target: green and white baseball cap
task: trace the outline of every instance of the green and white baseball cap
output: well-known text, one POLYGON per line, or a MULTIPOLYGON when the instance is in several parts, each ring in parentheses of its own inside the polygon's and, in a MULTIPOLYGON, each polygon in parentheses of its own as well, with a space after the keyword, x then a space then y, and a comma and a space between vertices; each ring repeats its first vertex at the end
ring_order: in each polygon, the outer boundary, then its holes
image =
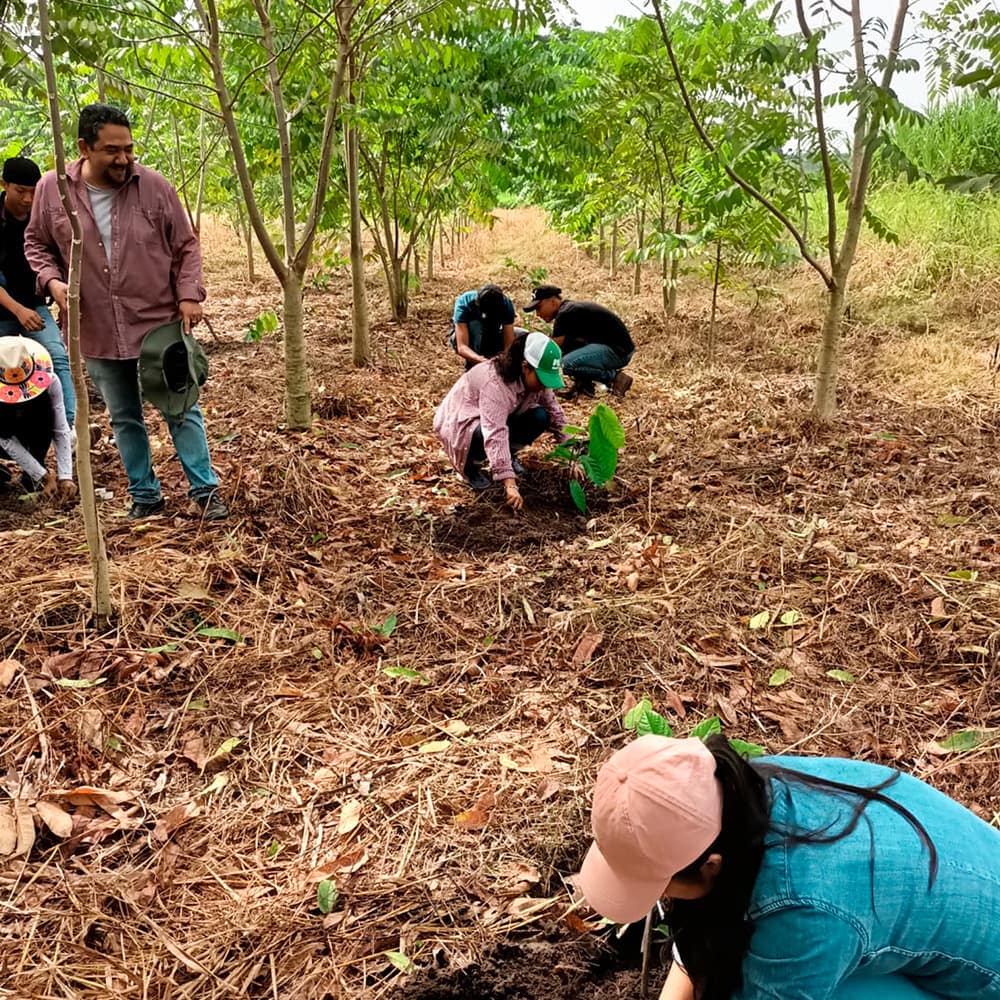
POLYGON ((524 353, 525 361, 533 368, 539 380, 544 387, 552 389, 561 389, 565 384, 562 375, 561 366, 562 354, 558 345, 544 333, 534 332, 527 335, 524 353))

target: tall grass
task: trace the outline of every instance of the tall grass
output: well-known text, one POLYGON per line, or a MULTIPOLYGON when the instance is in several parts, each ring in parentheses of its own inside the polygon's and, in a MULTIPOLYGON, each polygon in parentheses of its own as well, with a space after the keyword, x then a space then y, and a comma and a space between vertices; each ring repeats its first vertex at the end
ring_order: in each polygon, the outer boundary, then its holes
POLYGON ((935 179, 962 174, 990 174, 1000 172, 1000 98, 966 95, 962 99, 931 107, 921 122, 897 122, 890 131, 891 140, 921 172, 935 179))

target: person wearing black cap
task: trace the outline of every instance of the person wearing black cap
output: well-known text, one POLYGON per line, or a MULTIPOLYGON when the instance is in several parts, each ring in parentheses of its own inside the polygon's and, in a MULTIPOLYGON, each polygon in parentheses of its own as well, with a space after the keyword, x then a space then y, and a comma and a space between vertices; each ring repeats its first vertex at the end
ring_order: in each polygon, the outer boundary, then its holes
POLYGON ((514 326, 515 308, 511 299, 496 284, 488 284, 479 289, 465 292, 455 300, 450 341, 452 347, 465 362, 466 370, 501 353, 509 347, 516 335, 514 326))
POLYGON ((624 322, 612 311, 594 302, 563 299, 561 288, 551 285, 542 285, 534 289, 531 302, 524 307, 524 312, 536 312, 540 319, 552 325, 552 337, 563 350, 563 372, 575 380, 572 395, 595 395, 595 382, 602 382, 615 395, 623 397, 633 383, 633 378, 623 371, 633 356, 635 345, 624 322))
POLYGON ((67 351, 58 325, 37 290, 35 274, 25 259, 24 241, 34 199, 35 188, 41 176, 40 168, 34 161, 23 157, 13 157, 4 161, 0 199, 0 322, 0 336, 23 334, 43 345, 51 359, 60 384, 68 422, 71 429, 74 421, 76 401, 67 351))

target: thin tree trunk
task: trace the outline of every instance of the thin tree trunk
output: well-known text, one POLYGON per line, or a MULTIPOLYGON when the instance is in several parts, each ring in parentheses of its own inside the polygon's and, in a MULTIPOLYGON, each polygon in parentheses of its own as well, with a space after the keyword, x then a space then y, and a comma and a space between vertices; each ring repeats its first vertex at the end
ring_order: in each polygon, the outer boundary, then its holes
POLYGON ((708 344, 708 357, 709 363, 714 363, 717 307, 718 290, 720 281, 721 269, 722 239, 716 241, 716 255, 714 269, 712 300, 708 344))
POLYGON ((413 274, 418 286, 420 283, 420 259, 419 252, 414 248, 413 255, 413 274))
POLYGON ((435 234, 434 223, 432 222, 429 235, 427 249, 427 255, 426 259, 427 263, 426 273, 428 282, 434 281, 434 260, 435 234))
POLYGON ((833 417, 836 409, 836 395, 839 367, 839 340, 846 294, 846 289, 838 283, 829 293, 823 326, 821 344, 817 362, 817 367, 813 406, 814 415, 821 420, 828 421, 833 417))
POLYGON ((253 231, 248 219, 244 215, 241 199, 237 198, 237 216, 241 234, 245 243, 248 277, 248 281, 252 284, 256 282, 254 252, 253 231))
POLYGON ((296 270, 290 270, 283 287, 284 353, 286 384, 285 399, 287 425, 291 429, 307 429, 311 423, 311 397, 303 323, 302 275, 296 270))
POLYGON ((82 264, 82 227, 72 202, 66 178, 66 161, 61 129, 61 120, 52 48, 52 39, 48 11, 48 0, 39 0, 39 13, 42 47, 59 190, 64 210, 69 218, 73 232, 68 277, 68 344, 73 384, 78 399, 74 425, 78 428, 76 465, 82 514, 92 573, 91 611, 94 624, 98 629, 108 628, 113 613, 108 558, 101 526, 94 487, 90 450, 89 425, 90 419, 88 390, 85 382, 80 343, 80 284, 82 264))
MULTIPOLYGON (((676 313, 678 288, 679 264, 679 256, 676 252, 672 257, 670 263, 669 288, 666 306, 666 314, 673 317, 676 313)), ((681 231, 683 208, 679 205, 677 209, 674 221, 674 232, 679 235, 681 231)))
POLYGON ((437 226, 439 237, 439 261, 443 267, 445 256, 445 227, 441 225, 440 218, 439 216, 437 226))
POLYGON ((205 113, 201 111, 199 121, 199 148, 200 158, 199 181, 196 200, 196 218, 195 231, 200 233, 201 222, 205 191, 207 171, 207 155, 205 145, 205 113))
MULTIPOLYGON (((638 254, 643 249, 644 241, 645 215, 646 211, 644 203, 637 216, 636 250, 638 254)), ((633 289, 633 294, 638 296, 641 292, 641 261, 637 259, 634 266, 633 289)))
POLYGON ((613 282, 617 277, 618 257, 619 222, 616 217, 612 224, 612 228, 610 254, 610 278, 613 282))
POLYGON ((606 230, 605 223, 602 218, 599 224, 598 263, 601 268, 606 266, 607 253, 606 230))
MULTIPOLYGON (((366 288, 359 187, 359 136, 356 123, 352 121, 345 127, 345 152, 350 221, 350 251, 353 311, 352 354, 354 367, 365 367, 371 363, 370 332, 366 288)), ((357 99, 355 75, 357 69, 352 55, 348 64, 348 91, 353 111, 357 99)), ((339 33, 343 59, 348 55, 345 51, 348 41, 343 30, 339 33)))

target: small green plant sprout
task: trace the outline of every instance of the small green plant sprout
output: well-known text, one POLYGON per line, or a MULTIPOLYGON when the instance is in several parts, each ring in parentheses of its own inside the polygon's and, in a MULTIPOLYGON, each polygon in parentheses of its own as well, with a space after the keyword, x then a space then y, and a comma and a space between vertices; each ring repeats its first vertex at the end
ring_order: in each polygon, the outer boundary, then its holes
MULTIPOLYGON (((623 718, 623 729, 634 732, 637 738, 651 733, 669 737, 674 735, 673 729, 664 717, 654 710, 651 701, 647 698, 642 698, 638 703, 626 712, 623 718)), ((688 734, 690 738, 705 739, 712 734, 722 734, 721 722, 718 716, 710 716, 694 726, 688 734)), ((762 746, 737 739, 729 738, 729 743, 733 750, 745 758, 750 758, 764 755, 768 751, 762 746)))
MULTIPOLYGON (((625 434, 621 423, 614 411, 602 401, 597 405, 588 422, 586 432, 580 427, 568 425, 563 430, 570 438, 552 450, 546 457, 568 467, 572 473, 578 469, 596 486, 605 486, 613 479, 618 463, 618 453, 625 445, 625 434)), ((582 515, 587 513, 586 495, 582 485, 576 479, 572 479, 569 488, 572 500, 582 515)))
POLYGON ((266 334, 273 334, 277 332, 279 325, 277 314, 270 309, 259 314, 254 320, 247 324, 244 334, 244 343, 260 344, 266 334))
POLYGON ((328 914, 332 911, 336 904, 339 894, 334 881, 329 879, 324 879, 317 885, 317 907, 321 914, 328 914))

